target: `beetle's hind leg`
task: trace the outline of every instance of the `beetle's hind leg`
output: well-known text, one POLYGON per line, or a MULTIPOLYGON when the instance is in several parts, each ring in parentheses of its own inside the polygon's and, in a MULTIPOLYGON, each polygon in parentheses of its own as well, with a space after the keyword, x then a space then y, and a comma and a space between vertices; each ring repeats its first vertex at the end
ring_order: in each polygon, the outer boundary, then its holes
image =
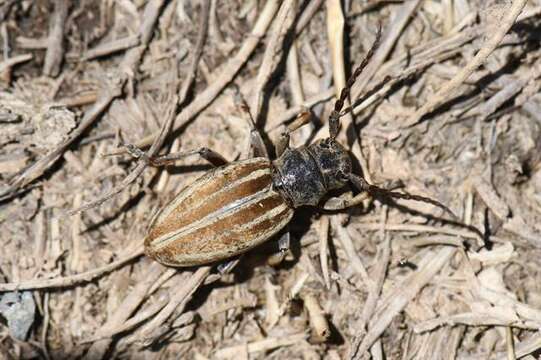
POLYGON ((125 145, 127 151, 132 157, 146 161, 149 165, 157 167, 171 165, 177 160, 194 155, 198 155, 216 167, 224 165, 228 163, 226 159, 218 153, 208 148, 204 147, 197 149, 182 151, 159 156, 154 156, 150 157, 143 151, 135 146, 130 144, 125 145))
MULTIPOLYGON (((278 251, 270 256, 267 261, 267 264, 271 266, 277 266, 285 259, 287 255, 290 251, 290 234, 287 228, 286 231, 282 234, 278 240, 278 251)), ((217 271, 222 275, 228 274, 236 267, 240 260, 240 255, 239 257, 225 261, 217 266, 217 271)))
POLYGON ((276 156, 280 157, 283 153, 289 146, 290 138, 290 134, 311 121, 311 113, 308 111, 304 111, 297 115, 295 120, 287 126, 285 131, 281 134, 279 138, 276 142, 275 147, 276 156))

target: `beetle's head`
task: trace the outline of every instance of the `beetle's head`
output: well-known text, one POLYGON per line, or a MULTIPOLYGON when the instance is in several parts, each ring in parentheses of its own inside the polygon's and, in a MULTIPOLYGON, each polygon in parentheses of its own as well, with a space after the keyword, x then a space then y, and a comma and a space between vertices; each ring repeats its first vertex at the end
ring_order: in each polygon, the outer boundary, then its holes
POLYGON ((318 141, 309 146, 309 150, 314 158, 323 177, 327 190, 335 189, 343 187, 349 180, 349 176, 352 169, 352 162, 347 150, 338 142, 335 140, 330 138, 326 138, 318 141))

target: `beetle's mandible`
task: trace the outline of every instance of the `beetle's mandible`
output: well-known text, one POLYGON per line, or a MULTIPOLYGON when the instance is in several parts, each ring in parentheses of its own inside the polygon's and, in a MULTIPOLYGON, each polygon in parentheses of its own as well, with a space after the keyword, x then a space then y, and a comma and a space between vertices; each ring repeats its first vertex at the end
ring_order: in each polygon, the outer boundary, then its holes
MULTIPOLYGON (((301 117, 290 125, 277 146, 277 159, 272 161, 266 157, 257 157, 222 165, 208 172, 184 189, 154 217, 145 241, 145 253, 165 265, 181 267, 206 264, 224 260, 247 251, 269 239, 286 226, 291 219, 296 208, 305 205, 316 206, 330 190, 340 188, 351 182, 362 193, 350 200, 332 198, 326 204, 325 209, 343 209, 360 203, 366 193, 427 202, 442 208, 452 214, 448 208, 436 201, 425 197, 388 191, 368 183, 361 177, 352 173, 352 162, 348 152, 336 139, 339 128, 339 118, 349 111, 340 113, 352 85, 367 64, 378 44, 380 36, 379 30, 376 40, 361 63, 351 76, 336 102, 329 119, 329 138, 320 140, 311 145, 293 149, 288 148, 289 133, 306 123, 307 116, 301 117)), ((223 158, 208 149, 178 154, 181 156, 198 153, 216 165, 224 164, 223 158)), ((259 143, 253 141, 252 145, 257 148, 259 143)), ((258 153, 266 153, 262 148, 258 153)))

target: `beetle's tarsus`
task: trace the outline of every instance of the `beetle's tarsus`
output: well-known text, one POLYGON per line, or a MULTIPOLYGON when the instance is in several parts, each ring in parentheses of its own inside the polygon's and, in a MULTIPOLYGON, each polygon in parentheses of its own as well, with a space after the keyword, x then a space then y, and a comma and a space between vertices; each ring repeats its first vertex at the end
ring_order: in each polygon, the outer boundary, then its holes
POLYGON ((275 267, 282 263, 286 257, 290 252, 290 235, 289 231, 285 231, 278 240, 278 247, 279 251, 271 255, 267 260, 267 265, 275 267))
POLYGON ((289 148, 290 134, 298 129, 303 126, 311 122, 311 115, 310 111, 306 110, 298 114, 295 120, 288 125, 285 130, 280 135, 280 136, 276 142, 275 147, 276 156, 279 157, 283 154, 285 150, 289 148))
POLYGON ((218 272, 222 275, 225 275, 230 273, 236 266, 239 262, 239 259, 233 259, 235 260, 230 260, 220 264, 217 267, 218 272))

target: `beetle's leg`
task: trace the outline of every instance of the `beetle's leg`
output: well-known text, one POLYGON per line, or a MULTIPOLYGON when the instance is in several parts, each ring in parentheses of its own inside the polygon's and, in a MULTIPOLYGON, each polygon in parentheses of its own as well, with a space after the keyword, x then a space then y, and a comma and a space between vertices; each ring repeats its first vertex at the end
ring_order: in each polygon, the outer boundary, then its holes
POLYGON ((230 260, 220 264, 217 267, 218 272, 222 275, 224 275, 230 273, 239 262, 240 259, 237 258, 237 259, 230 260))
POLYGON ((208 148, 204 147, 197 149, 167 154, 165 155, 148 157, 145 152, 131 144, 126 144, 125 146, 128 153, 135 158, 142 159, 148 162, 149 165, 157 167, 162 166, 171 165, 174 161, 193 155, 198 155, 216 167, 224 165, 228 163, 227 160, 218 153, 208 148))
POLYGON ((257 129, 255 121, 251 113, 248 105, 237 87, 236 90, 235 100, 239 105, 240 108, 245 114, 244 118, 249 128, 249 142, 250 150, 244 156, 248 158, 252 157, 262 157, 269 158, 269 156, 261 135, 257 129))
POLYGON ((286 130, 281 134, 279 139, 276 142, 275 148, 276 156, 280 157, 283 153, 289 146, 290 134, 304 125, 308 124, 311 119, 311 113, 308 111, 304 111, 297 115, 295 120, 287 126, 286 130))
POLYGON ((290 249, 290 235, 289 231, 286 231, 286 232, 282 234, 278 241, 278 243, 279 251, 276 253, 270 256, 267 261, 268 265, 272 266, 276 266, 278 265, 283 261, 290 249))
POLYGON ((341 210, 350 207, 358 205, 368 198, 369 196, 367 192, 362 192, 352 198, 338 197, 333 197, 328 199, 323 206, 323 209, 328 210, 341 210))
POLYGON ((246 109, 249 115, 247 118, 247 122, 249 127, 249 137, 250 147, 253 153, 253 157, 262 157, 269 158, 269 156, 260 133, 257 129, 254 121, 248 109, 246 109))

